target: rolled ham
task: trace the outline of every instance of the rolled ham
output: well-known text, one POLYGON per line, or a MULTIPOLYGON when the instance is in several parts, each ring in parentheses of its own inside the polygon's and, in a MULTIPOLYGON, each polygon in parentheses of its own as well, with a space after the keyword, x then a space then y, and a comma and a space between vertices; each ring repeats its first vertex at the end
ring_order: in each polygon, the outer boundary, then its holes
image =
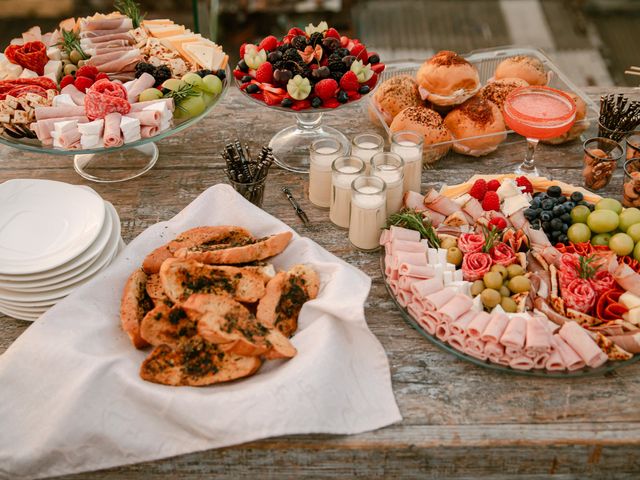
POLYGON ((622 263, 612 272, 613 277, 619 285, 627 291, 637 296, 640 296, 640 274, 636 273, 633 269, 626 264, 622 263))
POLYGON ((62 88, 60 93, 69 95, 75 104, 84 107, 84 102, 85 94, 76 88, 73 84, 69 84, 62 88))
POLYGON ((93 57, 87 60, 87 64, 95 66, 99 72, 103 72, 108 74, 112 73, 133 72, 135 65, 141 61, 142 55, 139 49, 132 49, 125 52, 114 52, 103 54, 99 56, 93 57))
POLYGON ((85 116, 86 111, 84 106, 71 106, 63 105, 65 106, 49 107, 35 107, 35 117, 37 121, 48 119, 64 119, 70 117, 81 117, 85 116))
MULTIPOLYGON (((172 112, 175 108, 173 98, 162 98, 164 99, 153 100, 135 103, 131 105, 131 109, 130 112, 137 112, 142 111, 148 108, 148 107, 155 106, 159 104, 165 104, 167 109, 172 112)), ((405 229, 401 230, 407 230, 407 232, 413 232, 417 237, 414 241, 420 241, 420 236, 419 232, 411 230, 405 229)), ((392 233, 395 229, 402 228, 392 226, 390 232, 390 236, 389 240, 393 239, 392 233)), ((404 238, 407 239, 412 239, 410 238, 404 238)))
POLYGON ((427 296, 443 289, 443 285, 442 280, 435 278, 431 278, 416 282, 411 285, 411 290, 415 297, 419 299, 425 298, 427 296))
POLYGON ((525 354, 531 357, 535 357, 541 354, 550 352, 551 348, 551 336, 545 325, 541 320, 541 317, 534 316, 528 318, 526 322, 525 354))
MULTIPOLYGON (((492 343, 497 345, 509 322, 509 318, 505 314, 499 313, 492 314, 489 322, 482 333, 481 338, 484 341, 488 343, 486 344, 492 343)), ((501 350, 500 355, 504 354, 504 350, 501 345, 501 350)))
POLYGON ((584 367, 585 363, 570 345, 566 343, 562 337, 558 334, 554 334, 553 337, 554 350, 559 353, 565 366, 570 372, 584 367))
POLYGON ((119 28, 109 29, 105 29, 86 31, 80 31, 80 39, 89 39, 100 38, 104 36, 109 35, 121 33, 127 33, 132 28, 120 27, 119 28))
POLYGON ((388 283, 390 288, 394 294, 396 296, 399 289, 397 280, 389 280, 389 282, 388 283))
POLYGON ((524 356, 521 356, 510 359, 509 366, 514 369, 523 370, 531 370, 534 366, 534 362, 531 358, 524 356))
POLYGON ((52 132, 54 128, 54 124, 61 121, 76 120, 80 123, 86 123, 90 120, 85 116, 71 116, 73 117, 57 118, 50 118, 38 121, 31 124, 30 127, 36 134, 38 139, 44 142, 50 142, 52 139, 51 131, 52 132))
MULTIPOLYGON (((427 246, 421 242, 417 242, 399 239, 394 239, 390 241, 391 253, 392 255, 398 252, 405 252, 422 253, 426 256, 427 246)), ((146 113, 147 111, 143 112, 146 113)))
POLYGON ((405 307, 411 303, 413 299, 413 295, 410 291, 399 288, 397 294, 398 304, 399 302, 402 307, 405 307))
POLYGON ((467 334, 471 337, 480 339, 483 333, 486 328, 492 317, 489 313, 483 311, 476 314, 473 319, 469 324, 467 330, 467 334))
POLYGON ((411 285, 416 282, 421 281, 421 279, 407 276, 400 276, 398 282, 399 289, 406 290, 413 295, 411 291, 411 285))
POLYGON ((419 278, 423 279, 432 278, 436 276, 436 271, 434 267, 430 265, 426 265, 422 266, 410 264, 401 264, 398 269, 398 273, 403 276, 419 278))
POLYGON ((401 240, 405 240, 415 242, 420 242, 420 234, 417 230, 412 230, 397 226, 393 225, 390 228, 390 240, 392 241, 397 239, 401 240))
POLYGON ((512 225, 517 229, 523 229, 526 224, 528 224, 528 223, 524 215, 524 209, 523 211, 522 209, 515 212, 509 216, 509 220, 512 225))
POLYGON ((124 141, 120 128, 121 118, 121 114, 116 112, 112 112, 105 116, 104 133, 104 143, 105 147, 117 147, 123 145, 124 141))
MULTIPOLYGON (((154 86, 155 82, 155 78, 147 72, 145 72, 132 83, 127 90, 128 96, 128 100, 131 104, 137 102, 139 95, 145 90, 154 86)), ((161 115, 159 111, 145 111, 141 112, 134 112, 131 116, 137 115, 137 117, 140 121, 141 125, 149 125, 158 126, 160 125, 161 115)))
POLYGON ((524 349, 512 346, 505 346, 505 355, 509 357, 510 358, 518 357, 519 356, 524 355, 523 350, 524 349))
POLYGON ((534 366, 535 369, 542 369, 546 368, 546 366, 547 362, 550 357, 550 353, 541 353, 539 354, 533 358, 534 366))
POLYGON ((429 334, 434 335, 438 324, 438 321, 431 315, 424 314, 419 317, 418 322, 426 332, 427 331, 429 334))
POLYGON ((562 358, 562 357, 558 351, 554 349, 548 357, 547 362, 546 360, 545 368, 550 371, 562 371, 566 370, 566 365, 562 358))
POLYGON ((442 322, 437 325, 435 334, 437 338, 443 341, 447 341, 450 336, 450 331, 449 327, 446 323, 442 322))
POLYGON ((149 138, 154 136, 158 134, 159 132, 159 127, 155 126, 147 125, 145 125, 140 127, 140 134, 142 138, 149 138))
POLYGON ((509 322, 500 340, 501 344, 506 347, 511 347, 515 349, 521 349, 525 346, 526 326, 527 320, 523 317, 512 317, 509 322))
POLYGON ((391 231, 387 229, 383 229, 380 236, 379 245, 383 246, 391 241, 390 234, 391 236, 391 231))
POLYGON ((74 128, 66 130, 57 138, 57 140, 61 147, 67 149, 76 149, 80 148, 80 141, 81 135, 78 129, 76 124, 74 128))
POLYGON ((484 351, 488 356, 488 358, 496 363, 500 363, 496 360, 504 357, 504 347, 498 343, 494 342, 486 342, 484 347, 484 351))
POLYGON ((407 306, 407 310, 409 314, 414 320, 418 321, 419 319, 423 314, 423 308, 421 304, 415 301, 415 299, 408 305, 407 306))
POLYGON ((391 259, 392 268, 399 269, 400 265, 405 264, 410 264, 418 266, 427 266, 427 258, 425 254, 421 252, 413 252, 399 251, 394 254, 392 254, 391 259))
POLYGON ((463 352, 464 350, 464 344, 466 339, 464 335, 456 334, 450 334, 447 341, 448 341, 449 345, 458 350, 463 352))
POLYGON ((472 299, 466 295, 462 294, 456 294, 439 310, 440 318, 446 323, 451 323, 470 310, 473 303, 472 299))
POLYGON ((456 212, 461 211, 461 207, 455 202, 447 197, 443 196, 434 189, 430 189, 425 196, 424 201, 424 206, 429 209, 439 213, 445 216, 448 216, 456 212))
POLYGON ((575 322, 571 321, 565 323, 559 331, 559 334, 562 338, 580 357, 587 365, 593 368, 597 368, 607 362, 608 357, 600 348, 586 330, 575 322))
POLYGON ((417 192, 408 191, 403 194, 403 207, 414 210, 424 210, 424 196, 417 192))
POLYGON ((474 311, 468 311, 450 324, 450 329, 452 333, 457 335, 466 336, 469 323, 474 319, 477 313, 474 311))
POLYGON ((479 351, 473 348, 469 348, 467 347, 462 351, 468 355, 478 359, 482 361, 486 361, 488 357, 483 351, 479 351))
POLYGON ((479 354, 485 352, 485 343, 479 337, 475 337, 467 336, 465 343, 465 351, 472 350, 479 354))
POLYGON ((426 310, 431 311, 437 311, 453 298, 456 293, 456 289, 449 287, 445 288, 422 298, 422 302, 426 310))

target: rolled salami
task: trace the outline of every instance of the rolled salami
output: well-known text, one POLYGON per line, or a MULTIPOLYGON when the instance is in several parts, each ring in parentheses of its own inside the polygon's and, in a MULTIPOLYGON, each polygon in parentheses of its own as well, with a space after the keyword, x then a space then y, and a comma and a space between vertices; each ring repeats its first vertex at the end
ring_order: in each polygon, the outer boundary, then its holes
POLYGON ((571 321, 564 324, 560 329, 559 334, 576 352, 585 362, 588 366, 595 368, 604 364, 608 359, 607 355, 603 352, 586 330, 575 322, 571 321))
POLYGON ((105 116, 104 133, 104 143, 105 147, 117 147, 123 145, 123 139, 122 134, 120 128, 121 118, 122 118, 121 114, 116 112, 112 112, 105 116))
POLYGON ((526 326, 526 319, 523 317, 512 317, 509 322, 500 340, 501 344, 506 347, 511 347, 515 349, 521 349, 525 346, 526 326))
POLYGON ((477 313, 474 311, 468 311, 460 317, 453 322, 451 324, 450 328, 452 333, 456 335, 467 336, 467 329, 469 324, 475 317, 477 313))
POLYGON ((486 328, 486 327, 491 319, 492 315, 483 311, 476 314, 474 318, 470 323, 467 328, 467 332, 470 337, 475 337, 479 339, 486 328))
POLYGON ((443 321, 447 323, 451 323, 470 310, 473 303, 472 299, 466 295, 460 294, 456 294, 453 298, 446 303, 439 311, 439 313, 443 321))
POLYGON ((585 362, 580 357, 563 339, 559 334, 553 334, 553 343, 555 351, 559 353, 566 368, 571 371, 583 368, 585 366, 585 362))
POLYGON ((415 297, 419 299, 425 298, 427 296, 443 289, 443 284, 441 280, 434 278, 430 278, 432 279, 427 279, 416 282, 411 285, 411 290, 415 297))
POLYGON ((447 287, 446 288, 426 296, 422 298, 422 302, 426 310, 433 311, 437 311, 443 306, 450 300, 451 300, 456 293, 456 288, 447 287))
MULTIPOLYGON (((482 333, 481 339, 486 342, 491 342, 497 345, 509 322, 509 318, 505 315, 501 313, 495 313, 491 315, 491 319, 482 333)), ((505 349, 501 348, 500 356, 502 355, 505 349)))

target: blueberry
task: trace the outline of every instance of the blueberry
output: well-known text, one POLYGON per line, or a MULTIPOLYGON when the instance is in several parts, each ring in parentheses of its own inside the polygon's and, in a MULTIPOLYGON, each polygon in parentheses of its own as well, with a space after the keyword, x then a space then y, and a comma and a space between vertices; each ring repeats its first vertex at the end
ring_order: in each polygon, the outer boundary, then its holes
POLYGON ((564 204, 568 212, 569 212, 575 207, 575 203, 571 201, 569 201, 564 204))
POLYGON ((293 102, 292 99, 288 98, 284 98, 281 103, 281 106, 287 108, 289 108, 293 106, 293 102))
POLYGON ((552 212, 555 217, 559 217, 565 213, 565 209, 563 205, 555 205, 552 210, 552 212))
POLYGON ((540 217, 541 221, 546 222, 550 222, 553 217, 553 214, 549 211, 543 211, 540 213, 540 217))
POLYGON ((562 229, 563 223, 561 219, 557 218, 553 218, 550 222, 550 223, 552 230, 556 231, 560 231, 562 229))
POLYGON ((252 77, 248 75, 246 75, 241 78, 241 82, 244 83, 250 82, 252 79, 252 77))
POLYGON ((524 215, 526 219, 530 221, 533 220, 538 217, 538 213, 536 209, 532 208, 528 208, 524 210, 524 215))
POLYGON ((536 219, 531 222, 531 225, 533 229, 539 230, 541 227, 541 222, 539 218, 536 219))
POLYGON ((572 219, 570 214, 568 213, 564 213, 560 218, 560 220, 564 223, 569 225, 572 223, 572 219))
POLYGON ((554 241, 558 241, 558 239, 562 234, 562 232, 558 230, 555 230, 551 232, 551 239, 554 241))
POLYGON ((588 206, 588 202, 584 201, 585 200, 581 200, 577 202, 576 201, 576 205, 581 205, 588 206))
POLYGON ((567 244, 569 241, 568 236, 566 234, 562 234, 558 239, 559 242, 565 244, 567 244))
POLYGON ((246 92, 250 94, 254 94, 259 92, 260 90, 257 84, 251 84, 246 87, 246 92))
POLYGON ((216 71, 215 74, 220 80, 224 80, 226 77, 226 73, 224 69, 220 69, 216 71))
POLYGON ((566 202, 567 200, 568 199, 564 196, 560 196, 559 198, 558 196, 557 202, 558 204, 562 204, 566 202))
POLYGON ((543 200, 541 204, 543 210, 552 210, 554 206, 554 203, 552 199, 546 198, 548 199, 543 200))
POLYGON ((362 85, 359 89, 359 93, 363 95, 369 93, 370 91, 370 87, 366 85, 362 85))
POLYGON ((314 97, 311 101, 311 106, 314 108, 318 108, 322 106, 322 100, 318 97, 314 97))
POLYGON ((577 203, 583 200, 584 198, 583 194, 581 192, 577 191, 576 191, 571 194, 570 199, 575 203, 577 203))
POLYGON ((537 197, 534 197, 530 203, 530 206, 533 208, 539 208, 541 204, 541 200, 537 197))
POLYGON ((565 222, 562 226, 562 230, 561 228, 562 233, 566 233, 568 231, 569 227, 570 226, 566 223, 565 222))
POLYGON ((560 197, 562 192, 560 187, 558 186, 549 186, 547 190, 547 194, 551 197, 556 197, 554 198, 560 197))
POLYGON ((338 94, 337 97, 338 102, 343 103, 347 103, 349 99, 348 95, 346 91, 341 90, 338 94))
POLYGON ((380 59, 378 55, 374 54, 374 55, 369 56, 368 60, 369 64, 373 65, 379 63, 380 61, 380 59))
POLYGON ((538 197, 541 201, 544 198, 546 198, 546 194, 543 192, 537 192, 533 193, 533 199, 537 199, 538 197), (545 195, 545 197, 541 197, 544 195, 545 195))
POLYGON ((247 64, 244 60, 240 60, 237 66, 240 71, 244 72, 248 72, 249 70, 249 68, 247 64))
POLYGON ((542 229, 547 233, 551 231, 551 227, 550 222, 546 221, 543 221, 541 225, 542 225, 542 229))

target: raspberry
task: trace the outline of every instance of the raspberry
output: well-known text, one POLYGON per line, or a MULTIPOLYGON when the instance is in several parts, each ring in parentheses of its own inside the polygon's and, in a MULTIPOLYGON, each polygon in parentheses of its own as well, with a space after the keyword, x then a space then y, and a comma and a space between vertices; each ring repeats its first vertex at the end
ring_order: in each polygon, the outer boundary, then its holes
POLYGON ((354 72, 348 70, 342 77, 339 83, 340 87, 344 90, 348 92, 352 91, 356 91, 359 89, 360 85, 358 81, 357 76, 354 72))
POLYGON ((490 180, 487 184, 487 190, 490 191, 497 191, 500 186, 500 182, 498 180, 494 179, 492 180, 490 180))
POLYGON ((89 65, 83 65, 78 69, 76 73, 76 77, 87 77, 93 79, 95 79, 99 72, 97 68, 95 66, 89 65))
POLYGON ((526 176, 521 176, 516 178, 516 184, 521 187, 525 187, 524 189, 524 193, 528 193, 532 194, 533 192, 533 186, 532 184, 526 176))
POLYGON ((94 82, 94 80, 90 78, 82 76, 76 78, 74 82, 74 86, 83 93, 86 92, 86 89, 92 86, 94 82))
POLYGON ((368 58, 368 53, 367 53, 365 45, 361 44, 357 44, 351 49, 350 54, 356 57, 356 59, 366 61, 368 58))
POLYGON ((67 75, 63 77, 60 83, 60 89, 61 89, 70 84, 73 84, 75 80, 76 79, 72 76, 74 75, 67 75))
POLYGON ((109 79, 108 74, 105 73, 105 72, 101 72, 96 75, 95 80, 96 81, 103 79, 109 79))
POLYGON ((278 41, 276 37, 272 35, 268 36, 261 41, 259 45, 259 49, 263 49, 269 52, 274 50, 276 49, 278 45, 278 41))
POLYGON ((261 65, 260 65, 256 71, 255 78, 258 82, 263 83, 273 83, 273 69, 272 64, 268 62, 265 62, 261 65))
POLYGON ((469 192, 470 195, 480 201, 484 199, 485 195, 487 192, 487 182, 483 179, 479 179, 474 182, 469 192))
POLYGON ((495 226, 497 230, 501 231, 505 229, 507 227, 507 223, 505 219, 501 217, 494 217, 489 221, 489 225, 491 226, 495 226))
POLYGON ((326 39, 328 37, 332 37, 337 39, 339 40, 340 39, 340 35, 335 28, 330 28, 326 31, 325 35, 326 39))
POLYGON ((499 197, 497 193, 492 191, 487 191, 482 202, 482 206, 485 211, 500 211, 500 201, 499 197))
POLYGON ((315 85, 314 90, 315 94, 324 101, 336 96, 338 89, 338 83, 333 79, 329 79, 322 80, 315 85))
POLYGON ((299 28, 295 27, 290 29, 287 35, 289 35, 300 36, 298 35, 306 36, 306 32, 299 28))

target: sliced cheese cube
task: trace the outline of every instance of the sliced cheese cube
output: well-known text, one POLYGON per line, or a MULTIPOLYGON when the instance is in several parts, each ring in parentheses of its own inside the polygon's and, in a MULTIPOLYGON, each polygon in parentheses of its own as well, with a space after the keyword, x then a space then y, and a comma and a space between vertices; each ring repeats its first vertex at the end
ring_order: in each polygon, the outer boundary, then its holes
POLYGON ((504 200, 502 207, 502 211, 505 216, 509 216, 513 214, 522 209, 529 207, 529 203, 524 195, 518 194, 519 195, 509 197, 504 200))
POLYGON ((213 42, 199 42, 195 43, 191 43, 186 43, 183 47, 186 53, 188 53, 190 58, 194 59, 196 63, 204 68, 214 71, 220 69, 225 61, 226 54, 213 42))
POLYGON ((624 292, 619 298, 619 303, 620 303, 630 310, 640 307, 640 297, 637 296, 630 292, 624 292))
POLYGON ((83 134, 81 137, 80 142, 83 149, 97 148, 101 148, 104 146, 103 139, 103 135, 89 135, 83 134))
POLYGON ((631 323, 637 326, 640 325, 640 307, 635 307, 637 308, 630 309, 629 312, 623 315, 623 318, 630 323, 631 323))
POLYGON ((55 133, 57 137, 59 137, 68 131, 71 131, 78 128, 78 120, 62 120, 54 123, 54 129, 53 133, 55 133))
POLYGON ((149 30, 151 35, 157 38, 162 38, 174 36, 182 34, 185 32, 185 27, 181 25, 161 25, 163 26, 155 25, 149 25, 145 27, 149 30))
POLYGON ((52 60, 61 60, 61 49, 55 46, 50 46, 52 47, 47 48, 46 53, 48 58, 52 60))
POLYGON ((37 78, 39 75, 35 72, 28 69, 23 69, 18 78, 37 78))
POLYGON ((458 293, 460 293, 468 296, 471 297, 471 291, 470 293, 471 284, 470 282, 464 281, 459 281, 454 279, 454 281, 450 282, 448 286, 456 289, 458 293))
POLYGON ((60 77, 61 79, 63 69, 62 60, 50 60, 45 64, 44 71, 44 75, 52 77, 56 83, 60 77))
POLYGON ((454 281, 453 278, 453 272, 444 270, 446 271, 443 272, 443 281, 445 286, 447 286, 454 281))

